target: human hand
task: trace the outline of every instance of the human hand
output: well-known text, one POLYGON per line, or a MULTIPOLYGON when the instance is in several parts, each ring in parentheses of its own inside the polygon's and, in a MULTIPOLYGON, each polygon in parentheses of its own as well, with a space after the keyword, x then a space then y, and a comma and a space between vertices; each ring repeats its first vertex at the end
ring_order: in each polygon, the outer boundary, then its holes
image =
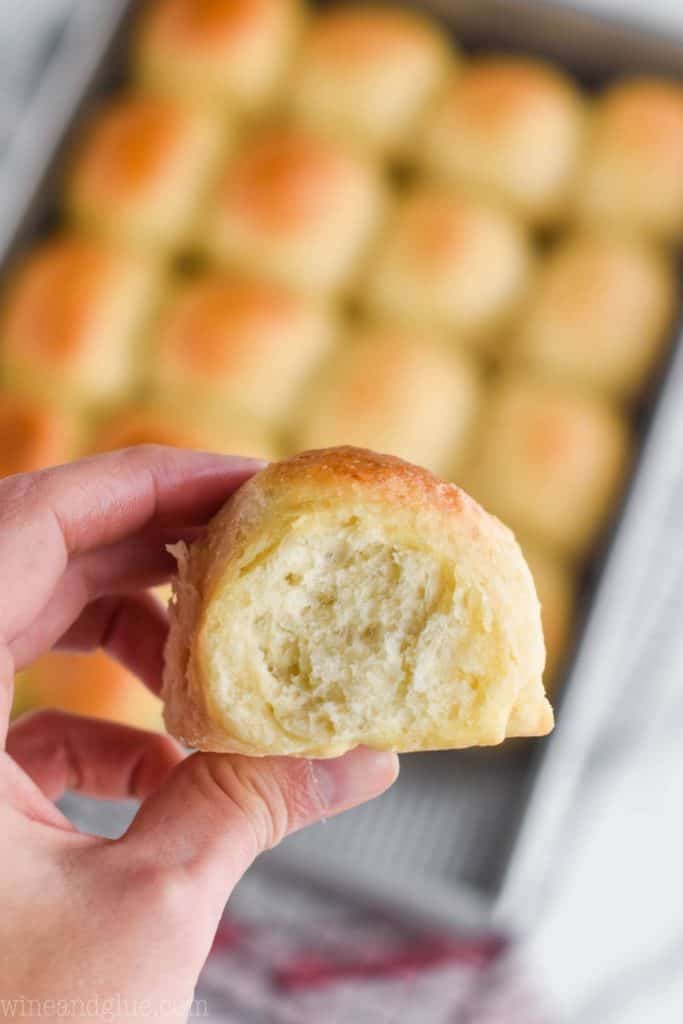
POLYGON ((331 762, 198 754, 187 758, 172 738, 47 710, 23 717, 7 732, 14 672, 54 645, 79 650, 101 646, 139 675, 154 691, 160 688, 166 621, 164 611, 144 590, 168 578, 175 568, 165 543, 192 537, 232 492, 260 466, 252 461, 146 446, 0 482, 0 744, 0 816, 0 1001, 16 999, 15 1016, 28 1000, 39 1000, 41 1018, 75 1015, 121 1021, 142 1015, 170 1017, 186 1012, 228 895, 255 857, 291 831, 380 794, 397 776, 397 758, 360 749, 331 762), (78 833, 52 803, 67 788, 102 797, 138 797, 143 803, 128 832, 116 842, 78 833))

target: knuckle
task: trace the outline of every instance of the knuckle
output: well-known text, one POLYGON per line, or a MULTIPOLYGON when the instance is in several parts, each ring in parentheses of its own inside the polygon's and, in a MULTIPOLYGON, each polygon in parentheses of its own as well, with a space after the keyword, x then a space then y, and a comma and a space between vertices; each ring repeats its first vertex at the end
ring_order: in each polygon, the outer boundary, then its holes
POLYGON ((279 843, 288 832, 312 818, 315 810, 315 792, 311 782, 310 766, 304 761, 290 761, 258 760, 241 756, 227 757, 216 754, 198 760, 197 769, 207 772, 211 785, 220 791, 222 799, 228 803, 230 813, 238 816, 251 834, 256 852, 271 848, 279 843))

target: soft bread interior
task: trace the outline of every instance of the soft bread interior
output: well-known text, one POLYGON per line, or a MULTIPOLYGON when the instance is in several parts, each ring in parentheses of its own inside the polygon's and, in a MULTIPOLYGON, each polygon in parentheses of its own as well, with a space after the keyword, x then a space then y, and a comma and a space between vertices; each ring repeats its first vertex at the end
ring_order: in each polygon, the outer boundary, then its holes
POLYGON ((518 649, 519 630, 512 630, 503 587, 498 594, 465 555, 460 566, 436 540, 430 547, 428 531, 412 529, 405 516, 397 515, 391 525, 371 507, 359 505, 352 509, 315 509, 279 523, 279 534, 245 546, 202 594, 203 566, 180 550, 179 604, 172 627, 167 660, 167 722, 176 735, 209 749, 333 756, 361 743, 382 749, 411 750, 498 743, 504 738, 520 696, 525 697, 523 720, 546 732, 553 720, 540 683, 541 653, 518 649))

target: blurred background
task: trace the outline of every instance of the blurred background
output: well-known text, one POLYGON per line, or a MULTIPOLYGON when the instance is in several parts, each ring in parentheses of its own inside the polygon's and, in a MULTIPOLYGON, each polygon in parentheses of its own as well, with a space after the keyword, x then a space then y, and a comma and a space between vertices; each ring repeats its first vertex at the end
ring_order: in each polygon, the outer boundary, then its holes
MULTIPOLYGON (((540 743, 513 742, 504 749, 404 757, 400 785, 375 804, 287 841, 253 870, 236 894, 200 987, 216 1020, 669 1022, 683 1018, 683 900, 680 886, 683 708, 680 678, 681 499, 683 355, 678 352, 683 232, 683 13, 677 0, 562 3, 443 0, 405 5, 301 5, 294 0, 4 0, 0 9, 0 476, 133 444, 151 442, 278 458, 304 448, 351 442, 404 456, 463 486, 514 529, 527 556, 541 601, 548 656, 546 683, 558 712, 556 733, 540 743)), ((46 705, 161 729, 160 702, 115 663, 96 655, 49 654, 16 677, 15 714, 46 705)), ((67 798, 66 810, 84 827, 116 835, 134 809, 67 798)))

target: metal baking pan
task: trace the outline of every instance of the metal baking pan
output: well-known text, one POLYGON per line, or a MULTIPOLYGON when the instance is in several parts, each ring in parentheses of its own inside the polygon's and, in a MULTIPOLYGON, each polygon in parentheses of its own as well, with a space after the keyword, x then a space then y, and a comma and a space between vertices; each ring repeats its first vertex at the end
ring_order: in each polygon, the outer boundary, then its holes
MULTIPOLYGON (((393 790, 372 804, 292 837, 261 859, 255 871, 295 872, 358 891, 459 930, 520 929, 529 924, 542 903, 551 867, 559 857, 567 814, 590 751, 616 704, 624 681, 623 649, 628 635, 631 663, 656 622, 642 622, 642 601, 658 537, 653 525, 663 521, 676 484, 683 448, 683 343, 672 341, 670 357, 638 418, 640 454, 608 544, 589 575, 586 615, 566 677, 556 700, 558 726, 548 739, 532 743, 509 742, 504 748, 404 756, 400 780, 393 790)), ((76 6, 10 148, 1 173, 0 259, 3 263, 55 222, 54 198, 62 154, 83 109, 124 78, 127 61, 127 39, 137 3, 125 0, 94 5, 87 0, 76 6)), ((467 50, 491 49, 521 51, 550 58, 567 69, 589 90, 623 73, 649 72, 682 77, 683 41, 662 37, 618 22, 530 0, 423 0, 422 7, 438 16, 467 50)), ((66 807, 81 823, 118 832, 132 811, 68 798, 66 807)))

